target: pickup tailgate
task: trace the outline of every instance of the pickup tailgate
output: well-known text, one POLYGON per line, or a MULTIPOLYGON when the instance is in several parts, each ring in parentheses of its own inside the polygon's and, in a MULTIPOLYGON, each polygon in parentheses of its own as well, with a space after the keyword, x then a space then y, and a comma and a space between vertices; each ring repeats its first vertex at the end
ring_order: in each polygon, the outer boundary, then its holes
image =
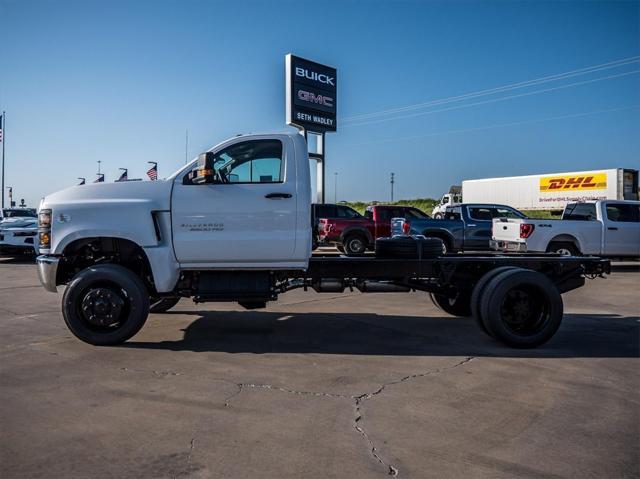
POLYGON ((534 226, 529 221, 522 219, 515 219, 495 218, 492 224, 492 238, 490 242, 490 247, 495 250, 510 251, 527 251, 527 247, 526 238, 533 232, 534 226))

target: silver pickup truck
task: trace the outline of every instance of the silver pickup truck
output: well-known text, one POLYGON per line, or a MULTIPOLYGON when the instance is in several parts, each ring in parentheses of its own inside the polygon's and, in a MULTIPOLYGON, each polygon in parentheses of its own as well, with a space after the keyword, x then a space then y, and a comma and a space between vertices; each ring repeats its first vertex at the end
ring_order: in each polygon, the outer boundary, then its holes
POLYGON ((552 252, 567 255, 596 255, 612 257, 640 257, 640 201, 593 201, 567 204, 560 220, 539 219, 507 219, 501 218, 493 220, 491 246, 494 250, 525 252, 552 252))

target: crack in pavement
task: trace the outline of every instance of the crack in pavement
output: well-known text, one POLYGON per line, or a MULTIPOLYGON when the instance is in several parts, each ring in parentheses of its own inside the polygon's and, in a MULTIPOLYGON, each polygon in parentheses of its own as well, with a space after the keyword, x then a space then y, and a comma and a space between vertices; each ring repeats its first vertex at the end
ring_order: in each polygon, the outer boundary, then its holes
MULTIPOLYGON (((240 395, 245 389, 268 390, 276 391, 299 396, 308 396, 335 399, 344 399, 353 401, 354 412, 353 427, 368 444, 370 453, 375 460, 386 468, 388 475, 395 476, 399 475, 399 469, 388 461, 384 459, 378 448, 363 426, 364 420, 362 410, 363 403, 383 393, 387 388, 413 380, 440 373, 463 366, 477 358, 474 356, 468 356, 452 365, 428 370, 424 372, 407 375, 395 380, 384 383, 374 391, 357 395, 348 395, 336 393, 316 391, 302 391, 270 384, 235 382, 225 379, 215 378, 211 380, 235 385, 237 390, 224 400, 224 407, 231 407, 231 400, 240 395)), ((152 373, 156 377, 178 376, 182 373, 162 370, 143 370, 123 367, 119 370, 126 372, 152 373)), ((196 439, 192 437, 187 464, 188 469, 196 439)))

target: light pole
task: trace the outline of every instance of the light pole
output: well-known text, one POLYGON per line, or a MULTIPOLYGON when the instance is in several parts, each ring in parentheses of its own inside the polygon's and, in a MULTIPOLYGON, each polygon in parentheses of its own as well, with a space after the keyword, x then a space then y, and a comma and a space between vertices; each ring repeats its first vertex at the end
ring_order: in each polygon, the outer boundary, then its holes
POLYGON ((390 176, 391 195, 391 203, 393 203, 394 199, 394 173, 392 172, 390 176))
POLYGON ((336 172, 334 172, 334 203, 337 203, 337 193, 338 177, 338 173, 336 172))

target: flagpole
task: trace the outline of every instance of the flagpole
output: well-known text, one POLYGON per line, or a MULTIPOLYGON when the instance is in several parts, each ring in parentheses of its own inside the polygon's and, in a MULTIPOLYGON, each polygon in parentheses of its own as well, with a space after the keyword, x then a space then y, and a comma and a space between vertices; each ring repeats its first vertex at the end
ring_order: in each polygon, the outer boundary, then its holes
POLYGON ((6 114, 3 109, 1 118, 2 118, 1 126, 2 134, 2 176, 1 193, 2 197, 1 206, 3 209, 5 205, 4 197, 5 198, 4 190, 5 188, 5 154, 6 132, 6 114))

